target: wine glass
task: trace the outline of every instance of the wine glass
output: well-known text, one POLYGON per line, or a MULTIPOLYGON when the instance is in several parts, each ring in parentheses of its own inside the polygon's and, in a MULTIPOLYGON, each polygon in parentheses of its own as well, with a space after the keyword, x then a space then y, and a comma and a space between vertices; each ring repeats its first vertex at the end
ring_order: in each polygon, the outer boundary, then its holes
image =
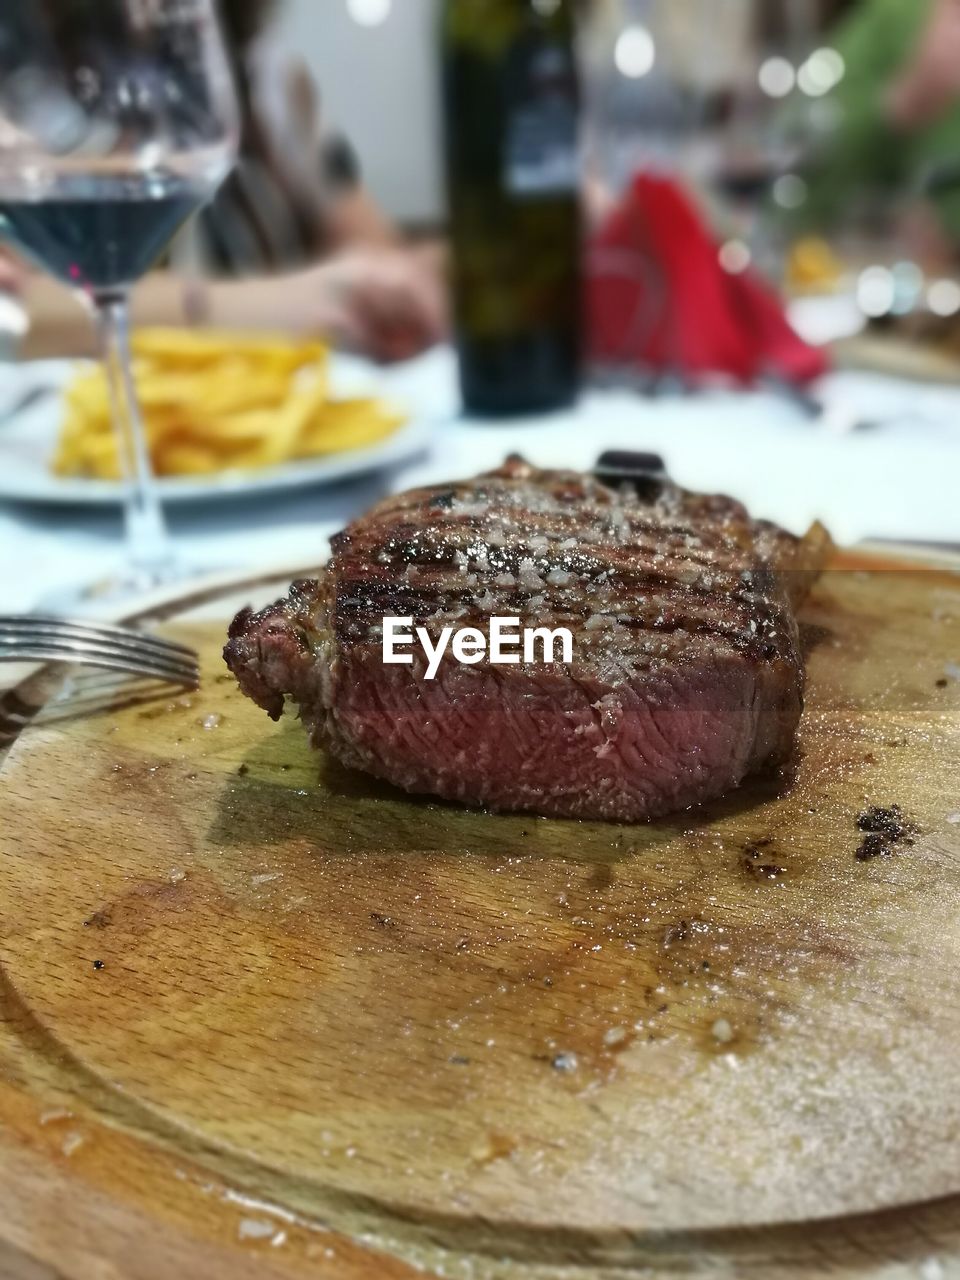
POLYGON ((820 20, 815 0, 769 0, 752 5, 750 29, 739 74, 734 80, 717 147, 716 165, 710 177, 719 199, 718 220, 729 235, 723 251, 725 265, 736 272, 752 262, 774 280, 781 279, 784 249, 781 226, 774 213, 797 209, 805 198, 806 185, 799 173, 816 138, 816 121, 830 106, 819 97, 833 86, 835 52, 817 48, 820 20))
POLYGON ((125 522, 129 571, 109 592, 118 596, 172 579, 178 574, 156 486, 131 372, 128 311, 129 287, 153 265, 183 222, 211 196, 232 166, 238 145, 239 112, 227 56, 211 0, 34 0, 0 5, 0 234, 47 272, 75 289, 88 305, 98 326, 125 486, 125 522))

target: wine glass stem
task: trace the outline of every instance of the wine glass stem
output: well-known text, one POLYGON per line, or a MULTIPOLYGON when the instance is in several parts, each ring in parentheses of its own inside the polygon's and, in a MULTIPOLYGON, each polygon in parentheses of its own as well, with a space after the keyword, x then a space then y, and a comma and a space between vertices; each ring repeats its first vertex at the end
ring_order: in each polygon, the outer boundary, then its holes
POLYGON ((129 318, 127 297, 124 293, 110 292, 97 295, 94 300, 102 353, 107 379, 113 421, 125 484, 125 524, 128 556, 133 569, 144 577, 144 585, 159 581, 173 566, 173 552, 151 465, 149 450, 132 375, 129 336, 129 318))

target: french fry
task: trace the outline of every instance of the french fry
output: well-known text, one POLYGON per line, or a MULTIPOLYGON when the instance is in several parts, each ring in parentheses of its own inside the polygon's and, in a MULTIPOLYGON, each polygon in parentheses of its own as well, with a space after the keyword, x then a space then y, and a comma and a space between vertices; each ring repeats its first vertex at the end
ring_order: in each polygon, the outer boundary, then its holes
POLYGON ((156 462, 155 466, 156 474, 163 476, 184 476, 213 474, 222 469, 222 461, 215 451, 202 445, 189 443, 163 445, 155 454, 156 462))
POLYGON ((360 399, 328 403, 321 414, 316 416, 304 437, 303 450, 311 456, 325 455, 365 446, 388 436, 401 424, 402 419, 374 400, 360 399))
MULTIPOLYGON (((280 338, 157 329, 137 332, 133 341, 133 367, 153 466, 158 475, 202 476, 225 471, 256 471, 293 461, 363 447, 387 437, 401 425, 402 418, 378 400, 367 398, 333 400, 329 389, 327 348, 319 342, 289 342, 280 338)), ((66 390, 60 438, 50 465, 57 475, 118 479, 121 473, 105 377, 100 369, 80 371, 66 390)))

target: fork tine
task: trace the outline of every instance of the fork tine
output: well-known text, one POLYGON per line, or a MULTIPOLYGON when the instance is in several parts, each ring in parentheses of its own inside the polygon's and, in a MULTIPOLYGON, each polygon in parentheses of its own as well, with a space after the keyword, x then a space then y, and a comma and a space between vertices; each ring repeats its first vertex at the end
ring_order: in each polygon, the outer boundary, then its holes
POLYGON ((164 651, 156 648, 142 647, 105 638, 95 639, 55 633, 51 631, 17 631, 0 628, 0 653, 23 646, 51 648, 81 661, 85 653, 93 656, 124 657, 134 664, 146 663, 175 669, 196 668, 197 658, 178 651, 164 651))
POLYGON ((199 682, 199 670, 187 664, 180 666, 170 666, 145 659, 137 659, 118 651, 112 655, 105 652, 77 651, 43 643, 32 645, 23 644, 0 649, 0 662, 19 661, 52 661, 78 664, 135 675, 150 676, 185 687, 196 688, 199 682))
POLYGON ((164 653, 163 650, 142 648, 131 644, 119 644, 110 639, 90 640, 70 635, 56 635, 52 632, 18 631, 0 631, 0 651, 17 648, 23 645, 39 645, 49 648, 59 649, 63 652, 75 654, 80 658, 83 653, 100 654, 110 658, 116 657, 127 658, 133 662, 148 662, 163 667, 197 667, 197 655, 177 652, 164 653))
POLYGON ((153 649, 139 648, 105 639, 95 641, 71 636, 25 632, 19 633, 0 631, 0 653, 16 651, 25 647, 53 649, 59 653, 81 661, 85 655, 113 658, 122 658, 135 665, 145 664, 176 670, 197 670, 197 659, 178 652, 164 653, 153 649))
POLYGON ((149 648, 165 653, 174 652, 193 658, 196 652, 187 645, 177 641, 110 625, 78 620, 29 615, 25 616, 14 616, 0 615, 0 631, 30 632, 36 634, 74 635, 78 638, 115 641, 119 643, 149 648))
POLYGON ((199 682, 198 654, 184 644, 104 624, 46 617, 0 615, 0 661, 19 659, 67 662, 146 675, 195 688, 199 682))
POLYGON ((39 642, 32 644, 19 644, 14 647, 0 647, 0 662, 21 661, 52 661, 67 664, 75 664, 150 676, 173 683, 197 687, 199 680, 199 670, 189 665, 172 665, 132 656, 119 651, 112 653, 105 651, 79 651, 52 644, 39 642))
POLYGON ((156 643, 144 643, 139 636, 133 633, 117 635, 106 632, 81 632, 69 627, 57 627, 47 624, 37 626, 21 621, 6 623, 0 620, 0 641, 37 640, 50 640, 60 643, 69 643, 77 646, 98 645, 133 653, 146 653, 158 658, 171 661, 196 661, 196 651, 183 647, 174 647, 156 643))

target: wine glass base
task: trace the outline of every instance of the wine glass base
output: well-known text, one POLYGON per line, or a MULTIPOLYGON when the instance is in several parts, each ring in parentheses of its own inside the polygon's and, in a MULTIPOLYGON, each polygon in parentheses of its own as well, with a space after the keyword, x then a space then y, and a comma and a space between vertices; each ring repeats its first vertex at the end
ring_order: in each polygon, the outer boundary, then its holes
POLYGON ((134 567, 129 565, 119 568, 116 573, 82 585, 64 585, 44 594, 35 607, 35 612, 77 617, 115 617, 123 613, 125 605, 134 610, 140 599, 158 591, 205 577, 216 572, 216 568, 195 566, 174 559, 151 566, 134 567))

